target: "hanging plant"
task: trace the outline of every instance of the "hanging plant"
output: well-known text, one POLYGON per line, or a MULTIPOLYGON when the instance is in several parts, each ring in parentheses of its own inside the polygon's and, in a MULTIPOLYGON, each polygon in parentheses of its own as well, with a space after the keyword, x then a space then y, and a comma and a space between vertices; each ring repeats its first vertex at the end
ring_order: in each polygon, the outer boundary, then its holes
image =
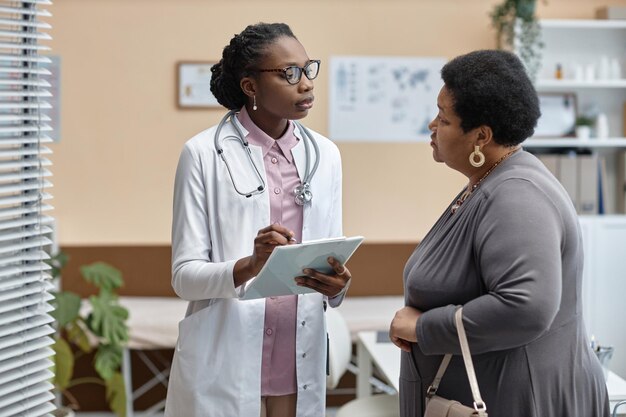
POLYGON ((543 43, 541 39, 541 29, 535 15, 536 4, 536 0, 504 0, 503 2, 495 6, 490 14, 492 26, 496 29, 496 36, 498 49, 508 48, 516 52, 524 64, 531 79, 535 79, 541 63, 541 50, 543 47, 543 43))

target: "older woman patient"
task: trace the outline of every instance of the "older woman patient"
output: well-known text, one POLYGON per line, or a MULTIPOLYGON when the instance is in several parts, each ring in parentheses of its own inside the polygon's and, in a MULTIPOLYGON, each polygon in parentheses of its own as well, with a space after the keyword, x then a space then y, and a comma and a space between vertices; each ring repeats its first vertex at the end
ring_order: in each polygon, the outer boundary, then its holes
MULTIPOLYGON (((482 396, 491 417, 592 417, 609 415, 607 392, 600 364, 590 348, 583 321, 581 299, 583 262, 582 237, 576 212, 566 191, 537 158, 521 149, 521 143, 532 134, 540 113, 537 95, 518 57, 505 51, 484 50, 457 57, 443 67, 442 76, 444 83, 437 100, 438 114, 430 124, 433 158, 466 176, 469 183, 451 202, 407 262, 404 273, 405 307, 397 312, 389 331, 394 344, 403 349, 400 386, 401 416, 421 416, 425 405, 425 394, 445 353, 461 354, 454 319, 455 310, 462 305, 464 322, 482 396)), ((471 406, 473 401, 462 358, 455 355, 443 378, 437 394, 471 406)))

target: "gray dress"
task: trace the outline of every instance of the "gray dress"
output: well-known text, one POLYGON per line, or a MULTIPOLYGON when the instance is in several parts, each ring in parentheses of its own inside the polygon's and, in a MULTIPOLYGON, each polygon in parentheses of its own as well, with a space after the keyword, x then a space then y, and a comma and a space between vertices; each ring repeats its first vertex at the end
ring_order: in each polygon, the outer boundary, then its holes
POLYGON ((590 348, 583 321, 581 299, 583 260, 582 239, 576 212, 565 190, 536 157, 521 149, 497 166, 453 216, 447 208, 407 262, 404 273, 405 303, 424 312, 416 326, 417 344, 412 345, 412 353, 402 353, 400 385, 401 417, 423 416, 425 394, 445 353, 455 354, 443 378, 438 394, 471 406, 473 402, 462 360, 454 320, 456 306, 463 306, 465 326, 481 393, 490 417, 605 417, 609 415, 608 395, 600 364, 590 348))

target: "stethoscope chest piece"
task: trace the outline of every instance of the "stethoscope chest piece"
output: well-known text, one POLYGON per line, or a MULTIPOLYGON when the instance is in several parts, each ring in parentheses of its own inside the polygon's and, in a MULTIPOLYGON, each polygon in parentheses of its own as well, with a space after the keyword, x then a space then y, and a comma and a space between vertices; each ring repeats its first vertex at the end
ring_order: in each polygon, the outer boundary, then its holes
POLYGON ((312 200, 312 193, 310 189, 310 185, 308 182, 302 184, 298 186, 294 189, 295 201, 297 205, 302 206, 308 203, 312 200))

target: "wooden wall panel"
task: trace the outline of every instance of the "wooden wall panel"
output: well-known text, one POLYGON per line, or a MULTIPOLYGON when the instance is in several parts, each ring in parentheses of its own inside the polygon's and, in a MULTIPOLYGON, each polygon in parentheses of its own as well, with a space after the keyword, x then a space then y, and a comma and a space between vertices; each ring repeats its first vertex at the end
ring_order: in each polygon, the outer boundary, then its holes
MULTIPOLYGON (((104 261, 121 270, 126 284, 120 291, 120 295, 135 296, 176 296, 171 287, 171 246, 161 246, 65 246, 61 249, 68 254, 70 258, 68 263, 62 272, 62 287, 84 296, 95 293, 95 288, 84 282, 79 273, 79 266, 98 261, 104 261)), ((416 243, 364 243, 347 264, 353 276, 353 281, 349 292, 349 296, 398 295, 403 294, 402 274, 405 263, 415 247, 416 243)))

